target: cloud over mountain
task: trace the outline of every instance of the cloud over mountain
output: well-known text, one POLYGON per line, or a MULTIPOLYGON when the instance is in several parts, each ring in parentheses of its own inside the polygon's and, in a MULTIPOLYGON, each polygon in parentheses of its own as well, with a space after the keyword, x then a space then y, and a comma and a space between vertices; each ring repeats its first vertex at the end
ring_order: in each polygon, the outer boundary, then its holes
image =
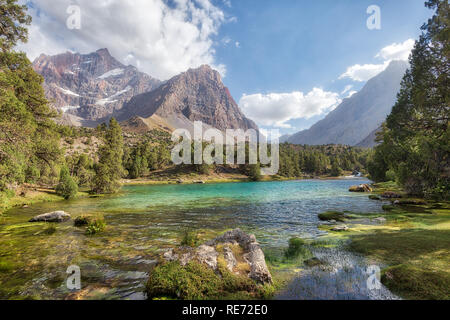
POLYGON ((314 116, 323 114, 329 112, 335 108, 341 101, 337 93, 325 91, 319 88, 315 88, 306 94, 298 91, 289 93, 280 93, 260 94, 244 95, 240 100, 239 105, 248 118, 254 119, 259 124, 266 126, 271 126, 283 128, 291 127, 286 123, 290 120, 302 118, 308 119, 314 116))
POLYGON ((226 14, 209 0, 174 0, 169 3, 162 0, 115 0, 101 1, 81 0, 75 1, 81 11, 81 29, 69 30, 65 24, 70 15, 67 11, 68 7, 74 4, 71 0, 36 0, 27 2, 34 20, 30 30, 30 42, 19 47, 28 54, 30 59, 37 58, 42 51, 50 55, 63 52, 69 49, 83 53, 94 51, 100 47, 108 47, 112 54, 125 64, 132 64, 149 74, 158 78, 165 80, 190 68, 208 63, 224 75, 226 67, 215 62, 214 39, 220 28, 227 20, 226 14))
POLYGON ((363 64, 365 65, 356 64, 347 68, 346 72, 345 72, 338 78, 341 79, 349 78, 355 81, 360 82, 364 82, 372 78, 380 73, 386 69, 391 61, 396 60, 407 61, 412 50, 414 46, 415 41, 413 39, 409 39, 401 43, 394 43, 383 48, 379 52, 375 57, 384 60, 384 62, 380 64, 363 64))

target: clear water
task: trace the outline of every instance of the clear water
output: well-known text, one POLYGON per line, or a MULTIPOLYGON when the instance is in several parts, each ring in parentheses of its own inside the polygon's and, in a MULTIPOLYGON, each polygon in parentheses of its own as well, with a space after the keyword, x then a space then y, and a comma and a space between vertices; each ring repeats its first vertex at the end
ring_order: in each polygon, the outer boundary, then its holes
POLYGON ((142 293, 148 272, 162 250, 177 245, 184 230, 189 229, 201 230, 206 237, 236 227, 255 234, 264 248, 278 248, 286 246, 290 237, 316 238, 324 233, 317 228, 319 222, 317 215, 322 212, 332 210, 367 213, 382 212, 380 203, 368 199, 366 194, 348 193, 349 186, 368 181, 359 180, 334 180, 324 181, 312 180, 279 182, 149 186, 127 186, 119 195, 102 198, 89 198, 66 202, 40 204, 29 208, 12 210, 3 217, 0 226, 0 263, 7 267, 0 268, 0 298, 23 297, 29 296, 44 299, 85 298, 138 299, 144 298, 142 293), (57 232, 52 235, 43 234, 46 225, 26 223, 34 215, 62 209, 75 217, 82 214, 103 213, 109 226, 104 233, 94 236, 86 236, 82 229, 73 227, 73 221, 57 225, 57 232), (68 290, 65 283, 67 267, 73 264, 81 266, 83 291, 75 295, 68 290))

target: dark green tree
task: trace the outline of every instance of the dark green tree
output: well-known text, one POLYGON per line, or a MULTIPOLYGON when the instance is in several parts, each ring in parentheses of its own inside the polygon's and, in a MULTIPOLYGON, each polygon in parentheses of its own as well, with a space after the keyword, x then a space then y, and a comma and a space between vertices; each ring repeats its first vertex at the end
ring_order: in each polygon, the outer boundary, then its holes
POLYGON ((117 192, 121 188, 120 180, 125 173, 125 171, 122 165, 123 149, 123 141, 122 130, 118 122, 113 117, 109 123, 109 128, 102 127, 104 138, 104 143, 99 150, 99 161, 95 169, 96 174, 93 180, 93 185, 92 192, 99 194, 108 194, 117 192))
POLYGON ((388 117, 382 135, 383 143, 377 147, 371 165, 371 175, 381 180, 386 171, 391 170, 395 173, 397 180, 410 194, 421 195, 434 195, 442 197, 448 197, 450 185, 449 174, 450 135, 448 127, 450 112, 450 26, 450 12, 448 0, 431 0, 426 2, 427 7, 435 10, 435 15, 421 28, 424 32, 416 43, 410 58, 410 67, 403 79, 397 101, 391 113, 388 117))
POLYGON ((63 166, 60 171, 60 176, 59 183, 56 188, 56 190, 57 194, 63 197, 67 200, 72 199, 76 197, 78 192, 78 186, 70 175, 69 170, 66 166, 63 166))

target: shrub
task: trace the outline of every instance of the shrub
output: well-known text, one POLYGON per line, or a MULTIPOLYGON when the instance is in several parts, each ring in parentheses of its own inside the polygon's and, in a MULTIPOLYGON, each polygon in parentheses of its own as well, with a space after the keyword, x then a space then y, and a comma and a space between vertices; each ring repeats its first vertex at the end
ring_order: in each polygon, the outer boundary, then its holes
POLYGON ((71 176, 70 176, 68 168, 64 166, 64 167, 61 168, 60 175, 59 183, 56 188, 56 190, 57 194, 63 197, 67 200, 75 198, 78 192, 78 187, 77 185, 71 176))
POLYGON ((197 246, 199 239, 198 240, 198 235, 194 232, 189 230, 185 230, 181 243, 182 246, 186 246, 193 247, 197 246))
POLYGON ((86 233, 88 235, 93 235, 103 231, 106 227, 106 222, 103 216, 99 216, 95 217, 92 217, 88 222, 86 233))

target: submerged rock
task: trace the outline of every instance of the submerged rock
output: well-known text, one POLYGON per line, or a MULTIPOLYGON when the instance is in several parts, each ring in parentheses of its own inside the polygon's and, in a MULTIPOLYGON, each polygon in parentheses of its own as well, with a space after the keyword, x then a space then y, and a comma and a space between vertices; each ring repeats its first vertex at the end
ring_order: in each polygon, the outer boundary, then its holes
POLYGON ((200 246, 198 248, 184 247, 177 249, 171 249, 163 254, 163 259, 168 262, 179 261, 182 266, 185 266, 194 260, 203 264, 214 271, 218 270, 219 259, 223 259, 228 270, 234 274, 239 275, 246 275, 251 279, 261 284, 272 283, 272 277, 266 264, 264 254, 254 235, 247 234, 239 229, 227 232, 223 235, 200 246))
POLYGON ((71 219, 71 215, 63 211, 56 211, 54 212, 47 213, 45 214, 39 215, 31 219, 29 222, 55 222, 59 223, 67 221, 71 219))

